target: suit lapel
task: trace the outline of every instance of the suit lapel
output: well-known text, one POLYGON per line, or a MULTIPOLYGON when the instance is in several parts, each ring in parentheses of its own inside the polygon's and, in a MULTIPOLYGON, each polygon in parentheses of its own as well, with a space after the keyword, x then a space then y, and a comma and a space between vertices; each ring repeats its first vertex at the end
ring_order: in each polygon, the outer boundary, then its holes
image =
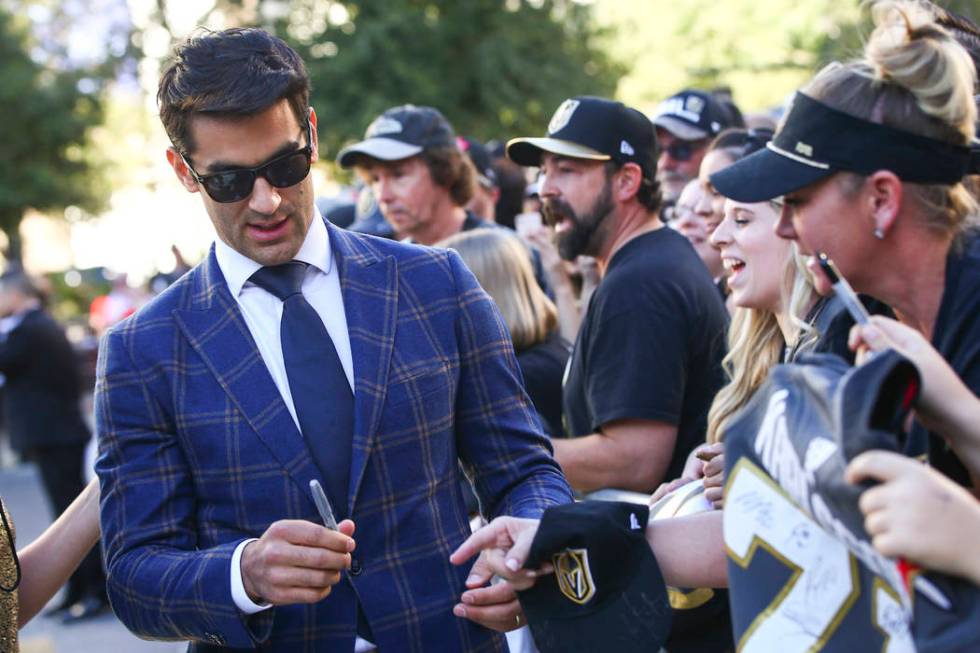
POLYGON ((175 319, 194 350, 199 354, 218 382, 272 455, 306 493, 310 479, 316 478, 323 482, 308 449, 263 361, 235 299, 231 296, 212 249, 211 253, 201 268, 200 282, 194 294, 190 309, 174 311, 175 319))
POLYGON ((353 508, 371 449, 375 442, 385 398, 392 350, 394 342, 398 303, 398 272, 394 257, 382 258, 345 232, 328 225, 332 251, 337 262, 353 361, 355 381, 355 413, 350 480, 348 514, 353 514, 353 508))

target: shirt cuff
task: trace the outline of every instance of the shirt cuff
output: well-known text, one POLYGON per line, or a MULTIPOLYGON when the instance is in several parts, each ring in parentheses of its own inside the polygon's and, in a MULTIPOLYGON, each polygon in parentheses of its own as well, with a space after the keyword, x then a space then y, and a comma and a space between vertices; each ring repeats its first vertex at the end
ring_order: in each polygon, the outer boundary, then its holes
POLYGON ((242 541, 236 548, 231 559, 230 571, 231 581, 231 592, 233 600, 237 608, 242 612, 249 615, 257 613, 272 607, 271 603, 257 604, 250 599, 244 587, 241 570, 240 561, 243 550, 247 544, 257 540, 257 538, 253 538, 242 541))

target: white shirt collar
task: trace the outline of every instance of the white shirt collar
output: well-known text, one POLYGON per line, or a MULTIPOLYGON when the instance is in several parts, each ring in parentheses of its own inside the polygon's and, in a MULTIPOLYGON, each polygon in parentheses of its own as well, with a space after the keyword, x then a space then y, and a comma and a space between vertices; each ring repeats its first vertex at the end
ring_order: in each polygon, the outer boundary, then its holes
MULTIPOLYGON (((215 257, 233 297, 237 297, 248 280, 262 265, 232 248, 219 237, 215 242, 215 257)), ((332 268, 332 258, 328 231, 318 209, 314 205, 314 216, 303 243, 294 258, 317 268, 325 275, 330 275, 332 268)))

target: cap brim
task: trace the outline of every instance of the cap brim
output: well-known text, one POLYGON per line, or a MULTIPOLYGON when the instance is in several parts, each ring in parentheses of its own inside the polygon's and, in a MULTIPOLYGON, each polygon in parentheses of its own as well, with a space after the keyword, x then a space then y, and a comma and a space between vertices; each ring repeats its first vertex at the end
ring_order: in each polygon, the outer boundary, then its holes
POLYGON ((766 147, 711 175, 710 180, 714 188, 725 197, 741 202, 751 203, 771 200, 803 188, 835 173, 834 169, 801 162, 783 154, 778 153, 766 147))
POLYGON ((644 555, 639 555, 629 572, 632 579, 624 591, 591 614, 562 617, 554 617, 555 601, 562 601, 554 573, 543 577, 531 589, 517 593, 537 647, 543 653, 554 651, 565 653, 590 653, 607 650, 623 653, 641 653, 660 650, 670 633, 673 615, 666 586, 654 555, 648 549, 644 555))
POLYGON ((339 153, 336 160, 341 167, 348 168, 356 165, 358 156, 365 156, 384 161, 391 161, 405 159, 418 154, 423 151, 422 147, 387 138, 370 138, 342 149, 339 153))
POLYGON ((539 166, 542 153, 546 152, 567 157, 606 161, 611 159, 611 157, 598 151, 580 144, 565 140, 542 137, 540 138, 516 138, 509 141, 506 146, 506 152, 509 159, 522 166, 539 166))
POLYGON ((677 118, 667 115, 656 117, 652 122, 655 126, 666 130, 676 137, 683 140, 702 140, 708 136, 707 132, 677 118))

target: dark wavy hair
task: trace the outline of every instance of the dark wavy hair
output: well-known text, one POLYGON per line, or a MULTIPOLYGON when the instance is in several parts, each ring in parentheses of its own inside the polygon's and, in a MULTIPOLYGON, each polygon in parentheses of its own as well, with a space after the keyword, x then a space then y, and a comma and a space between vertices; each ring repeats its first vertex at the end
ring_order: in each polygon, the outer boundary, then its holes
POLYGON ((260 29, 236 28, 217 32, 206 31, 190 37, 177 46, 161 76, 157 96, 161 120, 173 146, 182 153, 190 155, 194 147, 190 134, 190 122, 194 115, 203 114, 220 117, 239 117, 257 114, 286 98, 299 124, 304 125, 308 115, 310 84, 303 62, 297 53, 283 41, 260 29))
POLYGON ((474 195, 477 173, 470 159, 461 152, 456 146, 451 147, 429 148, 424 150, 418 155, 426 165, 435 184, 448 190, 453 202, 458 206, 465 206, 474 195))

